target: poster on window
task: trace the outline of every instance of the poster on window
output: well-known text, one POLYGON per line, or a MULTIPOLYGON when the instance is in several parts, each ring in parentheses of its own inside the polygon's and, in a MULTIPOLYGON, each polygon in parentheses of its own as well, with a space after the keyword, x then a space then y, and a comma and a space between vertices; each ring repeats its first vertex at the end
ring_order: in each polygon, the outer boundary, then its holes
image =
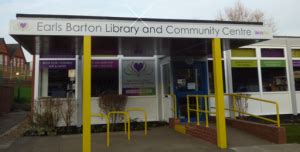
POLYGON ((46 61, 40 61, 40 69, 45 69, 43 68, 52 69, 74 69, 75 67, 75 60, 48 60, 46 61))
POLYGON ((155 95, 155 67, 154 60, 123 60, 122 63, 122 91, 124 95, 133 96, 155 95))

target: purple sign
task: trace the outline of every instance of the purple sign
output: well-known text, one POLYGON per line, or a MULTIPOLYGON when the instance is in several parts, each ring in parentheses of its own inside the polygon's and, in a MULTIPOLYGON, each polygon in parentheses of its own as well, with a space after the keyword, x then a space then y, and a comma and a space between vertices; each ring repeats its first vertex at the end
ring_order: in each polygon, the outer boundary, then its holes
POLYGON ((300 67, 300 60, 293 60, 293 67, 300 67))
POLYGON ((73 60, 49 60, 45 61, 40 61, 40 69, 48 68, 49 69, 75 69, 75 61, 73 60))
POLYGON ((117 69, 118 67, 118 60, 93 60, 92 63, 92 68, 101 69, 117 69))
POLYGON ((261 51, 261 56, 264 57, 284 57, 284 53, 283 49, 271 48, 262 48, 261 51))

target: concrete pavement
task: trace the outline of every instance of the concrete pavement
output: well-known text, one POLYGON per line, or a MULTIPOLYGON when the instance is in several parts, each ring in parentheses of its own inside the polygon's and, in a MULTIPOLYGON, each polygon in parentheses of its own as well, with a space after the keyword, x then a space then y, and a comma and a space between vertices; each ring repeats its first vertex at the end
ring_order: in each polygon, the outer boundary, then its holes
POLYGON ((240 147, 230 148, 236 152, 300 152, 300 145, 298 144, 283 144, 281 145, 275 144, 271 145, 264 145, 254 146, 240 147))
POLYGON ((6 114, 1 115, 0 118, 0 136, 10 129, 23 121, 26 117, 28 113, 28 112, 21 111, 19 112, 13 112, 6 114))
MULTIPOLYGON (((233 138, 229 136, 228 139, 238 141, 238 142, 229 141, 229 148, 226 150, 221 150, 214 145, 200 139, 178 133, 173 130, 166 127, 159 128, 154 128, 149 131, 147 136, 145 136, 143 131, 132 131, 131 141, 127 141, 127 136, 122 132, 115 132, 111 133, 111 143, 110 147, 106 147, 106 134, 102 133, 92 134, 92 152, 293 152, 300 151, 300 144, 292 144, 278 145, 269 143, 265 141, 259 141, 261 140, 253 141, 257 138, 250 136, 244 136, 238 132, 228 131, 237 135, 233 138)), ((75 135, 52 136, 44 137, 20 137, 9 146, 10 147, 0 148, 0 152, 82 152, 82 136, 79 134, 75 135)))
MULTIPOLYGON (((166 127, 160 128, 154 128, 150 130, 146 137, 142 131, 136 131, 132 132, 131 142, 127 140, 127 136, 122 132, 112 133, 111 138, 111 147, 106 147, 105 135, 104 133, 94 134, 92 136, 92 151, 95 152, 182 152, 186 151, 191 152, 230 152, 233 150, 220 150, 214 145, 199 139, 190 136, 179 134, 172 130, 166 127)), ((42 137, 24 137, 20 138, 14 142, 11 146, 2 152, 82 152, 81 141, 81 135, 66 135, 64 136, 42 137)))

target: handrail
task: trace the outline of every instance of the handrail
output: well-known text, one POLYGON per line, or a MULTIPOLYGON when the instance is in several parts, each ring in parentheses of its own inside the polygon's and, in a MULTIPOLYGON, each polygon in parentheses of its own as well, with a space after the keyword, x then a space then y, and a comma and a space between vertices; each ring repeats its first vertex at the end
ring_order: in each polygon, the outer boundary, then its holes
POLYGON ((128 137, 128 140, 130 140, 130 117, 126 111, 112 111, 108 113, 108 118, 110 119, 111 116, 109 115, 116 114, 123 114, 124 116, 124 130, 126 135, 126 132, 128 137), (128 133, 127 133, 127 129, 126 123, 128 123, 128 133), (127 121, 126 119, 127 117, 127 121))
MULTIPOLYGON (((233 96, 234 98, 238 97, 242 97, 248 99, 250 99, 262 102, 268 103, 275 104, 276 110, 276 118, 277 120, 275 121, 271 121, 267 119, 269 118, 262 119, 268 121, 275 123, 273 122, 276 122, 278 128, 279 126, 280 128, 280 119, 279 110, 279 106, 277 102, 269 100, 257 98, 248 96, 246 96, 238 94, 227 94, 225 95, 233 96)), ((234 107, 235 109, 232 110, 236 110, 236 108, 237 107, 234 107)), ((260 117, 259 115, 258 117, 260 117)), ((235 100, 236 102, 236 99, 235 100)), ((235 106, 235 103, 234 104, 235 106)))
POLYGON ((108 116, 104 114, 98 113, 100 114, 92 114, 91 117, 97 117, 104 118, 106 121, 107 132, 106 139, 107 147, 109 147, 110 143, 110 122, 108 116))
POLYGON ((135 111, 139 111, 144 113, 144 131, 146 136, 147 134, 147 112, 142 108, 129 108, 125 110, 127 111, 126 112, 130 114, 129 112, 135 111))
POLYGON ((174 118, 177 119, 177 103, 176 99, 177 101, 176 96, 175 94, 167 94, 169 95, 173 98, 172 103, 173 101, 173 108, 170 109, 173 111, 174 118))
MULTIPOLYGON (((271 122, 276 124, 278 128, 279 127, 280 127, 279 107, 278 103, 274 101, 257 98, 246 96, 241 95, 237 94, 225 94, 223 95, 232 96, 233 98, 233 109, 225 108, 225 110, 232 111, 234 111, 234 119, 236 119, 236 112, 252 116, 256 118, 271 122), (274 120, 256 115, 241 111, 237 110, 236 103, 236 97, 241 97, 243 98, 256 100, 260 102, 275 104, 276 108, 276 114, 277 120, 274 120)), ((200 125, 199 114, 199 112, 204 112, 206 115, 206 127, 208 127, 208 114, 214 112, 210 112, 207 107, 208 105, 208 103, 207 102, 209 97, 214 97, 214 95, 187 95, 187 107, 188 123, 190 123, 190 112, 192 111, 197 112, 197 125, 200 125), (196 109, 191 109, 190 106, 190 102, 189 98, 191 97, 195 97, 196 99, 196 109), (199 98, 204 98, 205 110, 199 110, 199 98)), ((215 107, 210 107, 213 108, 215 107)))
POLYGON ((207 124, 204 126, 209 127, 208 120, 208 115, 209 113, 213 113, 215 112, 210 112, 208 109, 208 102, 207 104, 208 100, 206 99, 212 95, 188 95, 186 96, 187 98, 187 111, 188 119, 188 123, 190 123, 190 112, 192 111, 196 112, 196 117, 197 125, 200 125, 200 119, 199 112, 204 112, 205 114, 206 120, 205 124, 207 124), (204 97, 205 101, 204 99, 205 105, 205 110, 199 109, 199 97, 204 97), (196 99, 196 109, 191 109, 190 106, 190 97, 195 97, 196 99))

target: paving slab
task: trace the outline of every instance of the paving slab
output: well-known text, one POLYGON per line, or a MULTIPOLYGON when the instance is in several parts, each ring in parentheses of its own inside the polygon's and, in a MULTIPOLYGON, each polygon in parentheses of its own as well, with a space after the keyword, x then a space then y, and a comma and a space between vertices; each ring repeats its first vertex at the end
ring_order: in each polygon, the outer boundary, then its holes
MULTIPOLYGON (((194 152, 232 152, 233 150, 229 149, 225 150, 221 150, 214 145, 200 139, 196 138, 186 135, 180 134, 171 129, 167 127, 163 127, 159 128, 154 128, 149 131, 147 136, 145 136, 143 131, 136 131, 132 132, 131 140, 128 142, 127 137, 123 132, 117 132, 111 133, 111 143, 110 147, 106 147, 106 137, 105 133, 92 134, 92 151, 95 152, 162 152, 181 152, 185 151, 194 152)), ((15 141, 5 152, 20 152, 18 151, 27 152, 82 152, 82 139, 81 135, 63 135, 65 136, 41 137, 22 137, 15 141)))
POLYGON ((26 117, 28 113, 29 112, 21 111, 19 112, 13 112, 1 115, 0 118, 0 136, 2 135, 13 127, 22 122, 26 117))
POLYGON ((274 144, 272 145, 264 145, 252 146, 240 147, 230 148, 236 152, 300 152, 300 144, 274 144))

